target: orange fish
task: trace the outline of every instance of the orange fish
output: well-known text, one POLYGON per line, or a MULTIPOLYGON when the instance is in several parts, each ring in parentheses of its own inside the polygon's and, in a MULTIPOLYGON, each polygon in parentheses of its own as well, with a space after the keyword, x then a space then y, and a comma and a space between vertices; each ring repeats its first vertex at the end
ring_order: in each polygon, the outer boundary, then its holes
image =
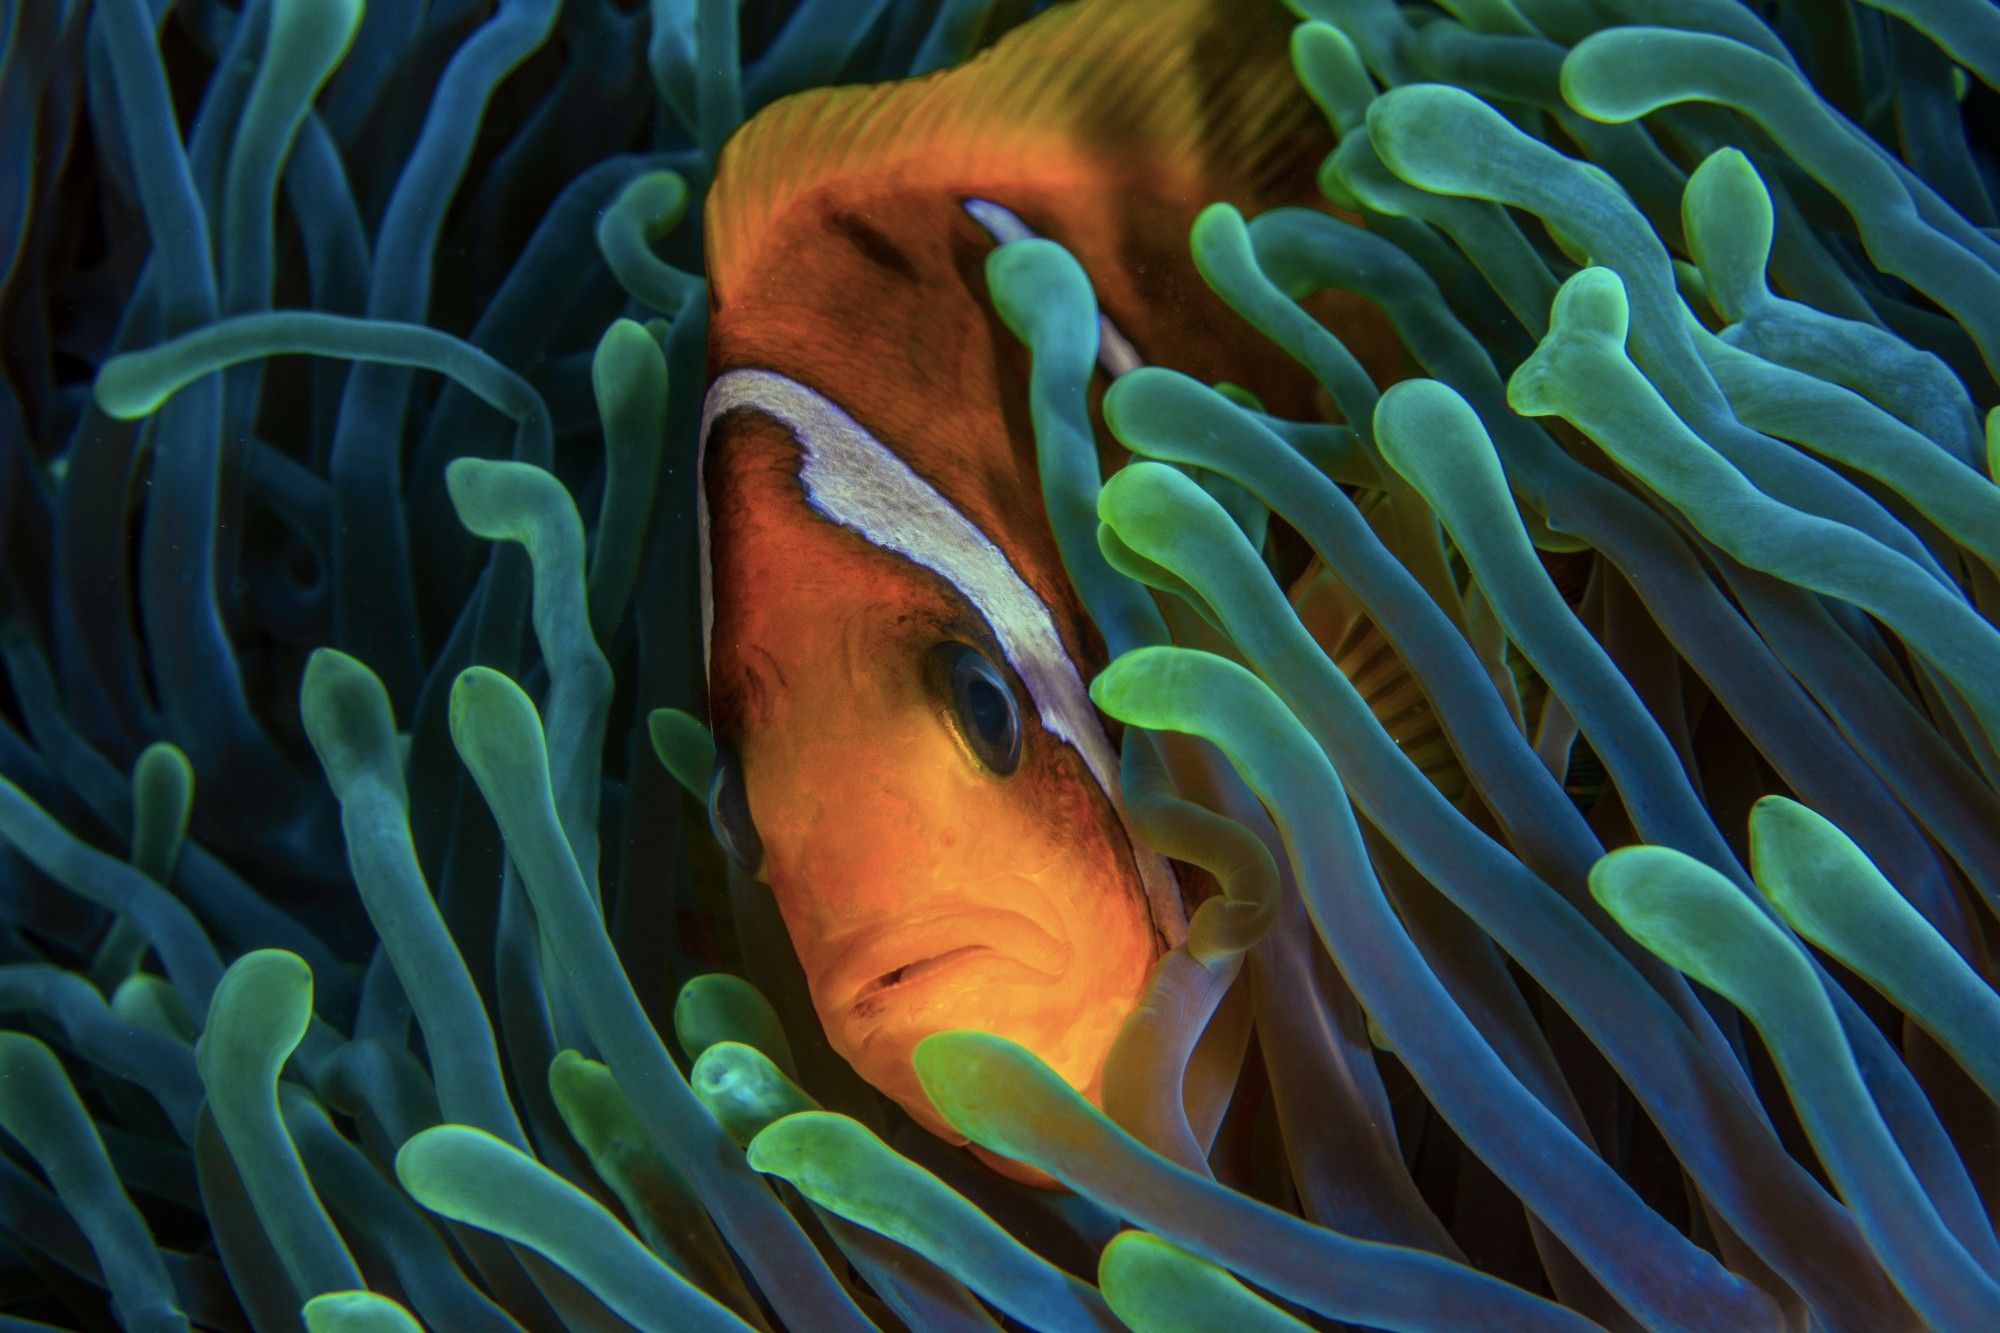
POLYGON ((983 266, 996 242, 1031 231, 1067 246, 1090 275, 1107 322, 1099 386, 1142 358, 1247 387, 1279 414, 1314 416, 1310 381, 1240 322, 1202 283, 1188 255, 1188 228, 1203 205, 1225 199, 1246 210, 1313 201, 1312 175, 1332 139, 1290 70, 1281 8, 1249 0, 1080 0, 1051 9, 960 68, 895 84, 815 90, 774 103, 725 147, 705 214, 712 315, 700 479, 705 647, 718 762, 710 797, 712 823, 729 854, 772 887, 830 1043, 862 1076, 935 1132, 960 1142, 923 1096, 910 1061, 917 1040, 946 1027, 979 1027, 1022 1043, 1093 1099, 1106 1053, 1160 954, 1183 938, 1187 912, 1174 871, 1134 835, 1120 801, 1115 747, 1085 690, 1104 650, 1065 577, 1043 505, 1027 408, 1028 357, 993 310, 983 266))

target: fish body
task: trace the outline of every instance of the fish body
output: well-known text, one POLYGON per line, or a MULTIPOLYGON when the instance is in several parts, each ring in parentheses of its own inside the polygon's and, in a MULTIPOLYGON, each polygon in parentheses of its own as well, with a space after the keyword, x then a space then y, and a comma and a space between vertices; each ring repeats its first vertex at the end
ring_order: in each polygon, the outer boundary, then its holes
POLYGON ((710 801, 723 842, 772 888, 832 1047, 922 1123, 955 1139, 918 1088, 909 1054, 921 1037, 948 1027, 979 1027, 1021 1042, 1093 1098, 1105 1054, 1158 956, 1185 934, 1185 908, 1172 869, 1134 835, 1120 801, 1114 745, 1084 688, 1105 652, 1065 576, 1043 505, 1027 403, 1028 359, 987 298, 984 261, 1010 225, 1051 236, 1079 256, 1111 325, 1111 370, 1143 357, 1248 387, 1277 411, 1310 414, 1310 382, 1262 350, 1195 273, 1186 240, 1195 213, 1218 198, 1252 209, 1304 200, 1330 139, 1291 75, 1279 8, 1217 0, 1080 0, 1054 8, 959 69, 887 86, 813 90, 766 108, 725 147, 705 216, 711 293, 710 374, 700 475, 704 633, 718 769, 710 801))

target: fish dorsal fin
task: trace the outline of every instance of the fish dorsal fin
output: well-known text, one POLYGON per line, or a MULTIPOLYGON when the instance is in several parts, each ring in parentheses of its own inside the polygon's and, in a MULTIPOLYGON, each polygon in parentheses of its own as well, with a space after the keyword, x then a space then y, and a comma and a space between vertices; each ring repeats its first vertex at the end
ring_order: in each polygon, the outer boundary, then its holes
POLYGON ((815 89, 783 99, 754 116, 726 145, 707 205, 707 267, 716 301, 726 303, 759 263, 761 243, 774 222, 807 197, 865 181, 871 190, 935 187, 971 194, 1009 184, 1120 180, 1193 209, 1218 198, 1257 208, 1294 197, 1332 143, 1321 117, 1300 90, 1287 58, 1287 19, 1279 5, 1252 0, 1068 0, 1023 25, 962 66, 897 83, 815 89))

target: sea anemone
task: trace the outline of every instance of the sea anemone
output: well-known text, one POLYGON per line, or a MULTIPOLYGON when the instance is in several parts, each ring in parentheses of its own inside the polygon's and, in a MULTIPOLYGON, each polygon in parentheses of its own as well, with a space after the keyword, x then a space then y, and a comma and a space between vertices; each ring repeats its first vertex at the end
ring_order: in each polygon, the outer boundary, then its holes
POLYGON ((1210 886, 1110 1055, 1100 1110, 1019 1046, 972 1030, 932 1035, 915 1055, 925 1093, 962 1135, 1064 1187, 1020 1186, 917 1127, 827 1049, 769 891, 724 863, 701 817, 714 750, 702 717, 693 495, 706 317, 698 207, 730 131, 786 93, 952 66, 1043 6, 1020 0, 376 0, 33 0, 0 7, 0 362, 0 1325, 99 1329, 1039 1329, 2000 1328, 2000 1008, 1988 938, 2000 920, 2000 240, 1990 154, 1967 133, 2000 91, 2000 14, 1978 0, 1293 0, 1292 66, 1339 142, 1318 175, 1328 209, 1204 210, 1188 241, 1195 267, 1235 314, 1324 389, 1324 420, 1281 420, 1244 392, 1155 365, 1121 375, 1094 413, 1075 359, 1099 327, 1090 281, 1054 236, 1007 242, 987 266, 994 305, 1034 357, 1033 425, 1056 543, 1114 658, 1091 695, 1122 730, 1124 795, 1146 837, 1210 886), (1329 289, 1379 307, 1407 373, 1384 388, 1313 309, 1329 289), (1442 738, 1415 746, 1344 645, 1371 634, 1442 738), (1096 420, 1133 459, 1100 479, 1096 420))

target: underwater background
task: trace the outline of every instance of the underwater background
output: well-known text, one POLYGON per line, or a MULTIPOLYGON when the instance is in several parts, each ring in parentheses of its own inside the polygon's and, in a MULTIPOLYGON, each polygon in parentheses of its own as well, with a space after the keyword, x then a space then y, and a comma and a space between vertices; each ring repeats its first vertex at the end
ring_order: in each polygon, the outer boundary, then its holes
POLYGON ((1115 1050, 1100 1112, 1016 1046, 944 1033, 918 1051, 926 1091, 961 1132, 1069 1187, 1018 1187, 917 1128, 826 1049, 768 891, 731 870, 708 835, 692 500, 706 320, 699 208, 722 142, 748 114, 791 91, 949 67, 1044 7, 1015 0, 9 0, 0 23, 0 1329, 969 1329, 2000 1328, 2000 1004, 1990 946, 2000 894, 2000 245, 1991 142, 1967 135, 2000 107, 2000 12, 1985 0, 1290 0, 1295 74, 1339 139, 1318 184, 1345 211, 1203 212, 1189 240, 1200 273, 1242 318, 1320 380, 1327 419, 1290 422, 1162 366, 1122 376, 1101 417, 1137 461, 1100 483, 1074 351, 1097 327, 1090 289, 1046 240, 993 269, 994 296, 1049 378, 1034 421, 1058 544, 1116 658, 1092 694, 1125 728, 1126 795, 1155 845, 1216 883, 1115 1050), (1383 392, 1299 300, 1330 287, 1376 302, 1393 322, 1413 378, 1383 392), (1376 626, 1435 712, 1453 763, 1424 767, 1383 726, 1382 661, 1341 653, 1376 626), (1319 554, 1356 619, 1329 625, 1279 575, 1319 554), (1190 1116, 1181 1090, 1220 1083, 1219 1124, 1190 1116))

